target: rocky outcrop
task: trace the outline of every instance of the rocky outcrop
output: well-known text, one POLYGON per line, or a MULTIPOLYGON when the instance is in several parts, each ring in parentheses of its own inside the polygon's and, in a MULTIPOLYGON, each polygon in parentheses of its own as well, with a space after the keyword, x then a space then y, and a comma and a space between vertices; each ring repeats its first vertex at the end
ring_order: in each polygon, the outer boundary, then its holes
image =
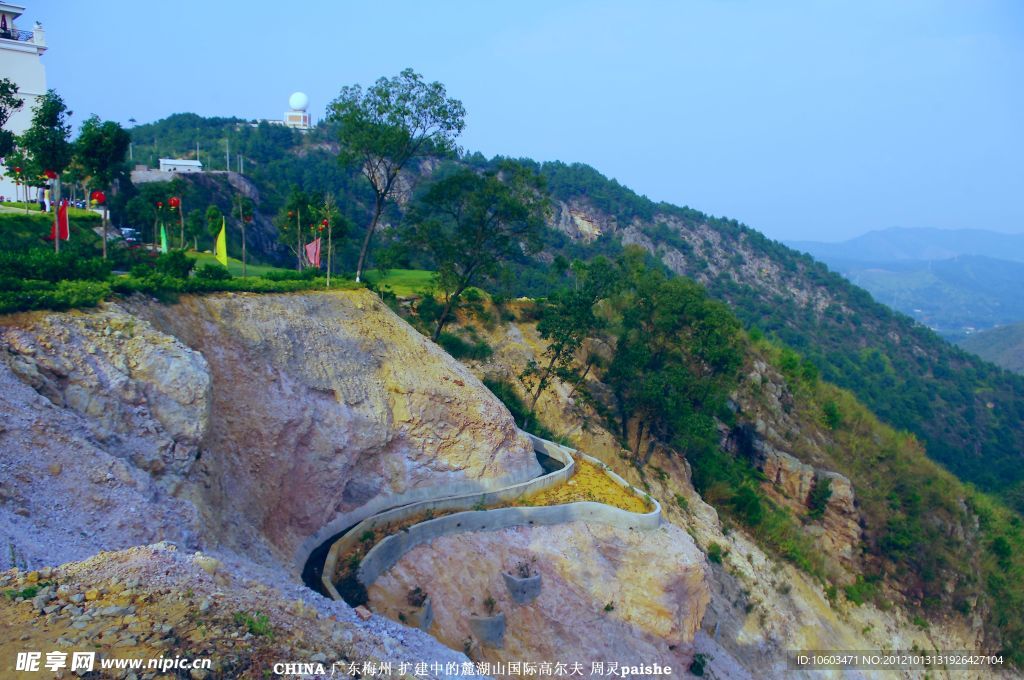
MULTIPOLYGON (((315 645, 339 651, 340 641, 362 641, 364 649, 378 649, 380 659, 466 661, 462 655, 378 617, 358 617, 344 603, 329 603, 300 585, 297 577, 310 546, 384 507, 426 497, 504 487, 541 474, 530 440, 519 434, 506 408, 466 369, 392 313, 374 294, 362 290, 288 295, 228 295, 188 298, 167 306, 140 299, 85 312, 24 314, 0 318, 0 543, 5 546, 0 563, 32 568, 165 539, 188 551, 199 549, 216 554, 183 565, 161 552, 98 555, 90 563, 123 575, 126 569, 162 580, 156 595, 175 599, 173 615, 188 621, 195 611, 220 612, 229 628, 238 612, 216 607, 219 596, 248 612, 276 610, 280 626, 309 612, 244 596, 261 585, 235 578, 216 566, 225 562, 261 581, 300 590, 352 626, 340 639, 330 635, 315 645), (203 592, 215 603, 203 609, 195 566, 211 574, 217 594, 203 592)), ((113 638, 96 641, 101 645, 136 646, 195 651, 191 646, 140 635, 126 622, 113 638)), ((77 612, 75 602, 45 602, 46 631, 85 621, 63 621, 66 606, 73 616, 106 616, 100 612, 77 612)), ((0 631, 9 622, 22 617, 0 611, 0 631)), ((38 646, 50 650, 56 641, 43 635, 38 646)), ((15 575, 6 581, 21 588, 26 578, 15 575)))
POLYGON ((22 560, 82 558, 97 548, 111 549, 167 538, 189 546, 222 545, 266 564, 285 564, 297 574, 310 546, 382 508, 412 498, 484 490, 522 481, 541 473, 529 441, 518 433, 506 409, 463 367, 397 317, 370 292, 352 291, 279 296, 231 295, 188 298, 169 306, 137 300, 88 312, 7 316, 0 325, 0 407, 2 415, 0 512, 10 518, 8 539, 22 560))
POLYGON ((413 549, 370 587, 370 606, 395 618, 409 609, 407 594, 417 587, 429 592, 435 619, 430 632, 454 649, 469 649, 472 657, 491 661, 552 660, 584 662, 584 674, 589 676, 591 660, 614 659, 623 664, 659 664, 672 666, 674 674, 688 667, 692 653, 692 642, 710 597, 705 577, 706 561, 689 536, 673 525, 646 532, 576 522, 550 527, 525 527, 447 536, 413 549), (525 561, 544 583, 537 596, 521 604, 510 592, 502 575, 525 561), (482 621, 504 614, 504 631, 499 644, 482 640, 474 632, 482 621), (473 554, 473 569, 466 568, 465 559, 473 554))
POLYGON ((616 220, 592 208, 586 200, 575 200, 570 202, 556 202, 552 217, 552 227, 566 234, 574 240, 590 243, 605 233, 611 233, 619 229, 616 220))
POLYGON ((56 406, 78 414, 96 439, 107 451, 174 487, 189 473, 209 421, 211 385, 207 364, 203 356, 114 305, 96 313, 47 314, 35 317, 23 325, 0 326, 0 356, 11 372, 56 406))
POLYGON ((133 311, 205 355, 213 378, 211 425, 205 439, 198 496, 219 539, 260 559, 264 547, 299 570, 309 550, 335 533, 384 508, 421 498, 486 490, 526 480, 541 473, 527 438, 520 435, 506 409, 471 373, 392 313, 373 293, 359 290, 303 295, 232 295, 183 298, 178 305, 136 304, 133 311))
MULTIPOLYGON (((180 467, 155 464, 166 459, 157 456, 182 450, 147 407, 148 401, 132 405, 108 398, 111 392, 91 392, 99 379, 96 374, 82 373, 91 365, 60 361, 58 336, 38 337, 27 334, 18 339, 24 351, 39 342, 38 354, 11 354, 9 345, 0 352, 0 450, 0 543, 5 547, 0 556, 0 565, 35 565, 84 558, 98 551, 167 539, 195 548, 200 534, 199 518, 195 506, 169 493, 183 484, 180 467), (88 406, 80 413, 65 405, 65 391, 83 385, 78 393, 106 406, 92 417, 88 406), (126 422, 138 424, 139 430, 120 430, 126 422), (56 365, 63 378, 45 368, 56 365)), ((134 394, 146 394, 147 388, 124 374, 112 373, 92 355, 82 357, 105 370, 98 374, 117 377, 117 382, 134 394)), ((55 329, 47 322, 35 327, 27 324, 21 328, 55 329)), ((3 338, 9 337, 11 328, 5 326, 3 338)))
MULTIPOLYGON (((0 571, 0 589, 13 593, 14 597, 0 597, 0 676, 8 678, 32 676, 14 671, 17 654, 28 650, 61 650, 67 652, 96 651, 95 669, 85 677, 117 677, 100 670, 100 658, 201 658, 210 660, 210 668, 175 672, 173 677, 258 679, 271 675, 274 662, 303 663, 302 677, 346 676, 352 665, 366 676, 365 664, 431 662, 460 664, 468 659, 425 635, 378 617, 363 622, 345 604, 327 600, 298 585, 278 581, 264 573, 252 573, 241 566, 201 553, 189 553, 166 542, 96 555, 84 561, 37 569, 0 571)), ((78 677, 64 669, 64 677, 78 677)))

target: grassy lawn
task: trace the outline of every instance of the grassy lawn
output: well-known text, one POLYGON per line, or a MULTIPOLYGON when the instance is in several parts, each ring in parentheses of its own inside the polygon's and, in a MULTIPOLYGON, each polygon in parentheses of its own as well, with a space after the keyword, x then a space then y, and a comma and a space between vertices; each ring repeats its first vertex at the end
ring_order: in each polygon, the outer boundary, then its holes
MULTIPOLYGON (((73 207, 69 207, 68 212, 69 218, 73 219, 75 218, 100 219, 100 214, 88 209, 81 209, 73 207)), ((0 206, 13 210, 17 210, 23 213, 26 206, 25 202, 8 202, 4 201, 0 206)), ((34 212, 41 215, 38 203, 33 202, 28 204, 29 213, 34 212)))
POLYGON ((378 270, 371 270, 366 273, 366 281, 377 287, 386 287, 399 296, 410 296, 417 295, 431 287, 434 272, 426 270, 393 269, 388 271, 387 275, 382 278, 378 270))
MULTIPOLYGON (((3 249, 9 251, 20 251, 35 247, 46 246, 47 242, 43 240, 50 232, 54 216, 37 211, 26 213, 22 211, 12 210, 0 212, 0 238, 3 244, 3 249)), ((100 217, 88 211, 75 210, 69 215, 70 219, 71 240, 77 245, 85 243, 88 248, 99 248, 100 238, 92 229, 100 224, 100 217)))
MULTIPOLYGON (((268 272, 275 271, 290 271, 290 269, 276 267, 265 265, 258 265, 250 262, 246 267, 246 272, 248 276, 260 276, 268 272)), ((200 268, 204 265, 209 264, 220 264, 212 253, 206 253, 190 251, 187 255, 197 260, 196 269, 200 268)), ((242 264, 241 260, 229 257, 228 260, 228 270, 234 276, 242 276, 242 264)))

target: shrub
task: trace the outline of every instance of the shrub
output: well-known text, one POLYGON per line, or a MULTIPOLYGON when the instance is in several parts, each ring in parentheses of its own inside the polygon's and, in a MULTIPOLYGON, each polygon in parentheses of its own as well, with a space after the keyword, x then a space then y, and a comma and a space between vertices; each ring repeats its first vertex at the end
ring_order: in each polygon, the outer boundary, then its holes
POLYGON ((493 350, 486 342, 482 340, 472 343, 466 341, 454 334, 442 332, 438 341, 441 346, 453 357, 459 359, 484 360, 488 358, 493 354, 493 350))
POLYGON ((425 322, 436 322, 444 308, 433 296, 427 295, 422 298, 416 306, 415 311, 418 317, 425 322))
POLYGON ((273 281, 311 281, 316 278, 321 274, 321 270, 316 267, 304 267, 301 271, 297 270, 275 270, 269 271, 262 275, 262 278, 273 281))
POLYGON ((823 421, 828 428, 832 430, 836 430, 842 426, 843 422, 842 414, 836 402, 832 400, 827 400, 822 406, 823 421))
POLYGON ((47 249, 37 249, 26 252, 10 252, 0 253, 0 279, 10 279, 55 282, 69 280, 105 281, 109 277, 112 264, 99 258, 82 256, 75 253, 67 252, 55 253, 47 249))
POLYGON ((60 281, 55 284, 40 282, 17 282, 8 280, 4 283, 12 287, 5 290, 0 290, 0 313, 8 313, 40 309, 61 310, 83 307, 93 307, 108 296, 111 290, 110 285, 104 282, 90 281, 60 281))
POLYGON ((253 615, 243 612, 237 612, 234 616, 234 620, 237 625, 243 626, 253 635, 273 638, 273 631, 267 615, 257 612, 253 615))
POLYGON ((832 495, 831 484, 831 479, 827 477, 816 477, 813 484, 807 500, 808 512, 808 517, 812 519, 820 519, 824 514, 828 502, 832 495))
POLYGON ((196 260, 187 256, 184 250, 171 250, 158 256, 154 264, 155 270, 160 273, 179 279, 187 279, 195 266, 196 260))
POLYGON ((870 579, 866 580, 863 576, 858 576, 855 583, 844 587, 844 593, 847 600, 859 606, 865 602, 874 599, 877 593, 877 584, 875 579, 870 579))
POLYGON ((707 552, 707 556, 710 561, 717 564, 721 564, 722 563, 725 552, 721 545, 713 541, 708 547, 707 552))
POLYGON ((701 653, 696 653, 694 656, 688 671, 693 675, 699 677, 703 677, 708 659, 706 655, 701 653))
POLYGON ((224 281, 232 278, 232 276, 227 268, 219 264, 205 264, 195 272, 196 279, 211 281, 224 281))

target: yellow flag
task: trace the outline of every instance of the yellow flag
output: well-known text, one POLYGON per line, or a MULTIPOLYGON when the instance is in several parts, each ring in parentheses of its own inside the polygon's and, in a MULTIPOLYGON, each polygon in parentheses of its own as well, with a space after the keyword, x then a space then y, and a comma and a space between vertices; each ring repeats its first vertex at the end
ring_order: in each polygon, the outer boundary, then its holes
POLYGON ((222 218, 222 227, 216 239, 215 256, 218 261, 227 268, 228 262, 226 247, 226 224, 224 218, 222 218))

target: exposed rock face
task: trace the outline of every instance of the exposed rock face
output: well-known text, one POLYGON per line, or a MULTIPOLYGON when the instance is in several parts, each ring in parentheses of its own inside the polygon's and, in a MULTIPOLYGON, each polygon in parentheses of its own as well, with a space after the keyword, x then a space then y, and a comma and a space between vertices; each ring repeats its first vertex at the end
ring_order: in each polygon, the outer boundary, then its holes
POLYGON ((5 318, 0 330, 0 403, 5 431, 0 432, 0 463, 7 468, 0 491, 0 510, 21 526, 9 537, 25 559, 79 559, 97 548, 111 549, 166 538, 194 546, 225 545, 267 564, 284 564, 297 572, 306 556, 304 545, 352 525, 357 519, 410 496, 493 488, 525 480, 540 473, 530 442, 518 433, 506 409, 468 371, 394 315, 371 292, 351 291, 327 294, 187 297, 173 307, 138 301, 85 313, 19 315, 5 318))
POLYGON ((205 355, 213 377, 211 425, 203 443, 201 500, 220 539, 261 559, 263 538, 279 559, 300 566, 310 548, 368 515, 409 498, 494 488, 526 480, 541 473, 529 441, 518 433, 505 407, 467 370, 392 313, 375 295, 364 290, 325 294, 283 295, 234 295, 185 298, 178 305, 137 304, 134 311, 205 355))
POLYGON ((607 216, 591 207, 587 201, 577 200, 577 201, 556 203, 553 216, 553 227, 567 234, 574 240, 578 240, 588 243, 593 241, 603 234, 612 232, 617 229, 617 223, 615 219, 607 216))
POLYGON ((194 547, 200 529, 196 508, 168 493, 181 485, 194 456, 197 430, 201 430, 208 407, 209 378, 201 356, 137 323, 137 332, 153 342, 102 336, 102 323, 90 329, 91 321, 112 320, 112 315, 98 314, 93 320, 76 315, 25 316, 19 325, 0 327, 0 483, 0 541, 5 547, 0 563, 35 564, 84 558, 96 551, 167 539, 194 547), (190 375, 192 390, 183 385, 162 391, 147 380, 144 366, 176 364, 169 372, 180 377, 190 375), (92 338, 96 339, 95 353, 83 351, 92 338), (78 345, 81 355, 69 350, 78 345))
POLYGON ((176 485, 189 472, 209 421, 211 381, 204 356, 152 328, 148 323, 130 316, 116 306, 94 313, 51 314, 35 318, 24 326, 0 326, 0 345, 8 369, 58 407, 64 407, 82 417, 94 438, 104 445, 107 451, 155 477, 163 477, 176 485))
MULTIPOLYGON (((379 509, 411 497, 502 487, 541 473, 529 440, 519 435, 507 410, 462 366, 394 315, 371 292, 354 291, 281 296, 212 296, 165 306, 140 300, 87 312, 15 315, 0 319, 0 545, 0 566, 11 562, 32 567, 85 558, 97 552, 165 540, 215 553, 186 568, 187 577, 165 585, 176 600, 198 567, 214 577, 214 585, 234 600, 256 585, 224 575, 218 565, 225 562, 264 581, 297 589, 351 623, 343 637, 386 660, 466 661, 427 637, 374 617, 359 620, 344 603, 327 603, 296 582, 308 545, 379 509)), ((131 553, 140 570, 163 574, 172 569, 164 553, 131 553)), ((118 571, 121 557, 100 555, 92 563, 118 571)), ((0 612, 0 645, 8 617, 0 612)), ((41 637, 40 648, 51 648, 55 640, 41 637)), ((253 610, 267 606, 253 600, 243 606, 253 610)))
POLYGON ((755 463, 764 474, 770 484, 769 489, 774 491, 774 495, 797 509, 805 509, 807 499, 811 492, 815 479, 815 471, 813 467, 803 463, 790 454, 779 450, 762 440, 758 439, 754 441, 754 450, 756 454, 755 463))
POLYGON ((417 586, 429 592, 435 618, 430 632, 453 649, 471 648, 473 658, 510 661, 522 660, 582 662, 584 674, 589 676, 593 660, 616 660, 623 664, 668 664, 679 674, 688 666, 692 656, 692 642, 710 597, 705 577, 707 562, 687 534, 671 524, 650 532, 622 530, 608 526, 577 522, 549 527, 522 527, 490 532, 450 535, 413 549, 370 587, 370 605, 394 618, 410 609, 405 595, 417 586), (501 575, 521 562, 530 562, 543 581, 539 596, 525 604, 517 604, 501 575), (481 643, 473 633, 472 617, 488 617, 487 597, 495 599, 493 614, 504 613, 505 628, 501 646, 481 643))
POLYGON ((828 479, 831 491, 823 517, 824 532, 818 542, 826 553, 838 557, 844 564, 853 565, 859 556, 858 551, 861 539, 860 514, 856 507, 853 488, 849 479, 839 473, 819 471, 819 480, 828 479))

